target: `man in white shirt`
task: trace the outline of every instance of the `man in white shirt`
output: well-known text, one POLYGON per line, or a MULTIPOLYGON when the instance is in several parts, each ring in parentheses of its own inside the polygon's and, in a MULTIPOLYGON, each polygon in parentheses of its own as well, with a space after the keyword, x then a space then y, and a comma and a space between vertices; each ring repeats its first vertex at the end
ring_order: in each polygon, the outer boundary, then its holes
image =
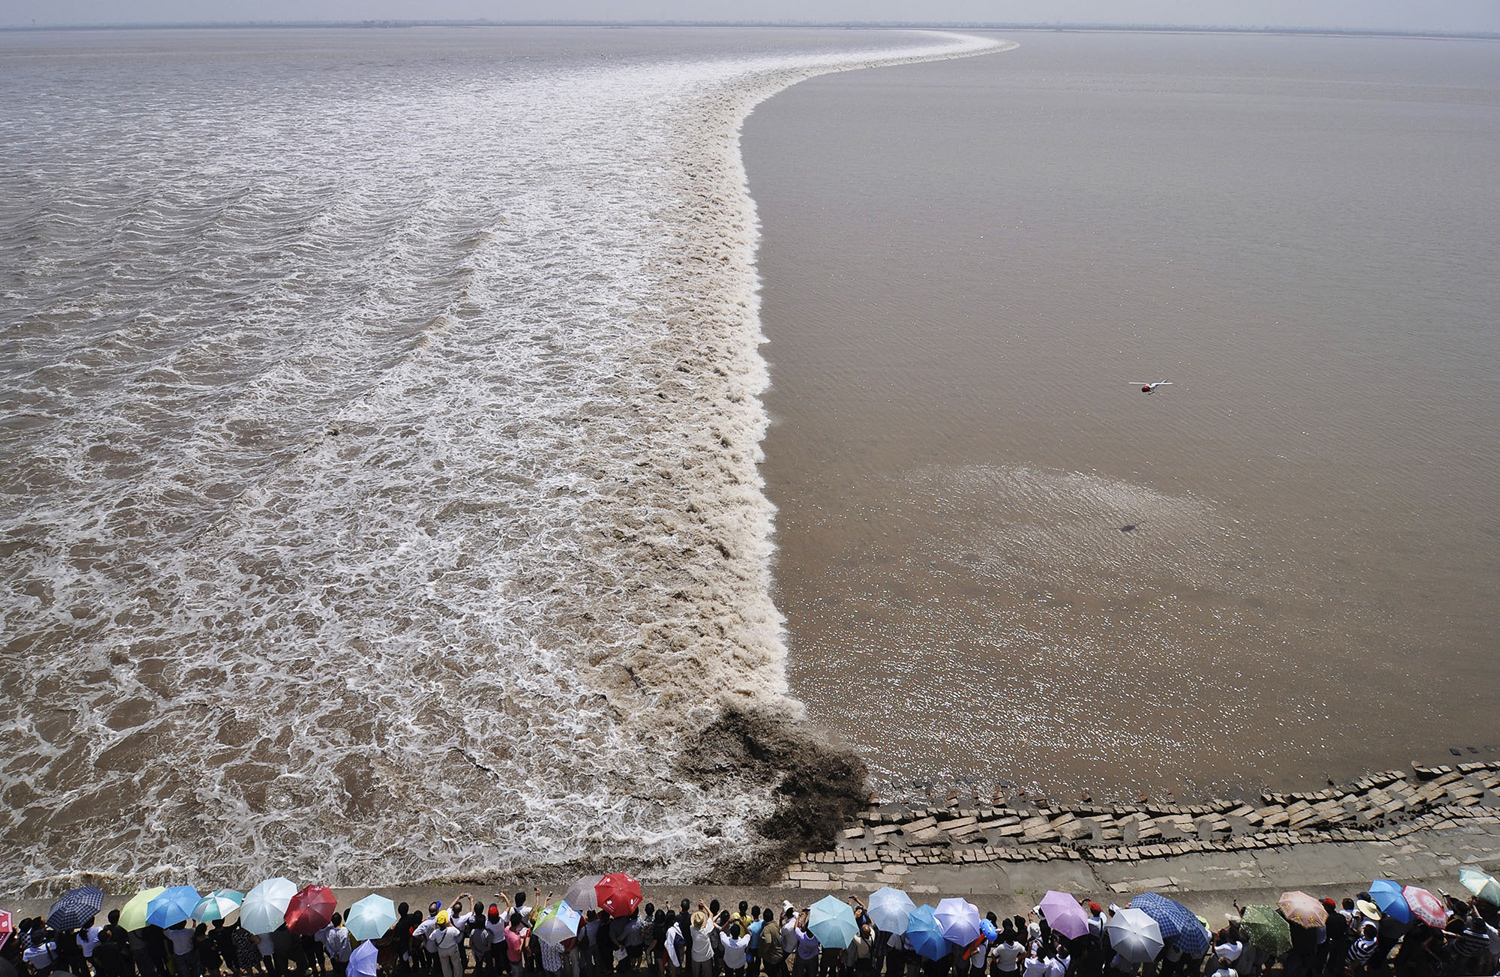
POLYGON ((742 977, 746 966, 746 953, 750 938, 748 933, 744 932, 739 920, 735 919, 730 922, 728 929, 720 932, 719 937, 723 952, 723 966, 729 977, 742 977))

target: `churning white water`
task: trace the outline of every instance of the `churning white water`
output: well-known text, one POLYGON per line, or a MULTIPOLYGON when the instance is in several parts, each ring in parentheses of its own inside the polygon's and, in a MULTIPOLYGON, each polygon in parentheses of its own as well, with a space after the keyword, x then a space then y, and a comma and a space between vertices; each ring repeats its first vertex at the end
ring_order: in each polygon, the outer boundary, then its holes
POLYGON ((914 33, 415 30, 14 35, 0 43, 0 602, 5 658, 0 696, 0 873, 19 890, 70 874, 247 885, 270 873, 346 885, 596 862, 648 866, 661 878, 688 877, 755 839, 753 825, 773 808, 773 783, 676 775, 681 750, 727 709, 797 717, 786 691, 779 617, 768 595, 771 514, 756 467, 765 423, 754 266, 755 220, 738 153, 738 126, 757 100, 816 72, 995 49, 991 40, 914 33))

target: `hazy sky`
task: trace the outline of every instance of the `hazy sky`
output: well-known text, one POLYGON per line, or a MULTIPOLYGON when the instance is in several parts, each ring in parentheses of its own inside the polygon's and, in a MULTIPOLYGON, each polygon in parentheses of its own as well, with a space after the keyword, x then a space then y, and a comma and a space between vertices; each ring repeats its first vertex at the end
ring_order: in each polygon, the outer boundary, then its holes
POLYGON ((1196 25, 1338 27, 1408 30, 1500 32, 1500 0, 0 0, 0 26, 67 24, 294 20, 298 21, 383 19, 599 20, 912 21, 1159 23, 1196 25))

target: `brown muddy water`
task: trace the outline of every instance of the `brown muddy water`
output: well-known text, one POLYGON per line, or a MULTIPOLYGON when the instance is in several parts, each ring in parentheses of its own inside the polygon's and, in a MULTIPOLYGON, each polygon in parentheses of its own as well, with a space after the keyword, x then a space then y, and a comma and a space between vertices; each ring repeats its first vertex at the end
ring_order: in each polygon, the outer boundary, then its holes
POLYGON ((1500 753, 1500 712, 1493 703, 1500 601, 1500 275, 1500 195, 1492 171, 1500 152, 1500 46, 1493 42, 1317 37, 1019 33, 1020 49, 982 57, 832 75, 801 83, 760 106, 744 127, 744 155, 762 226, 763 319, 772 381, 764 469, 776 514, 775 601, 787 619, 791 685, 816 723, 863 754, 887 796, 922 784, 970 781, 985 796, 999 780, 1065 793, 1201 792, 1308 783, 1421 760, 1500 753), (1146 396, 1135 382, 1172 381, 1146 396))

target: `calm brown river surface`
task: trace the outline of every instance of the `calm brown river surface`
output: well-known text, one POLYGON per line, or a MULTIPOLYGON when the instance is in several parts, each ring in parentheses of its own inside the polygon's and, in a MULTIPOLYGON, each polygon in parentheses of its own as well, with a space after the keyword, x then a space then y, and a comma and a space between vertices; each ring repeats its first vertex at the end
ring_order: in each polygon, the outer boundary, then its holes
POLYGON ((763 227, 760 263, 773 421, 763 468, 777 512, 776 602, 787 618, 792 684, 814 720, 864 753, 882 785, 971 778, 984 793, 999 779, 1070 792, 1198 791, 1308 782, 1425 759, 1500 752, 1500 710, 1494 705, 1500 613, 1500 209, 1500 43, 1320 37, 1019 33, 1020 49, 991 56, 822 76, 759 106, 743 133, 746 164, 763 227), (1144 396, 1135 381, 1173 383, 1144 396))

